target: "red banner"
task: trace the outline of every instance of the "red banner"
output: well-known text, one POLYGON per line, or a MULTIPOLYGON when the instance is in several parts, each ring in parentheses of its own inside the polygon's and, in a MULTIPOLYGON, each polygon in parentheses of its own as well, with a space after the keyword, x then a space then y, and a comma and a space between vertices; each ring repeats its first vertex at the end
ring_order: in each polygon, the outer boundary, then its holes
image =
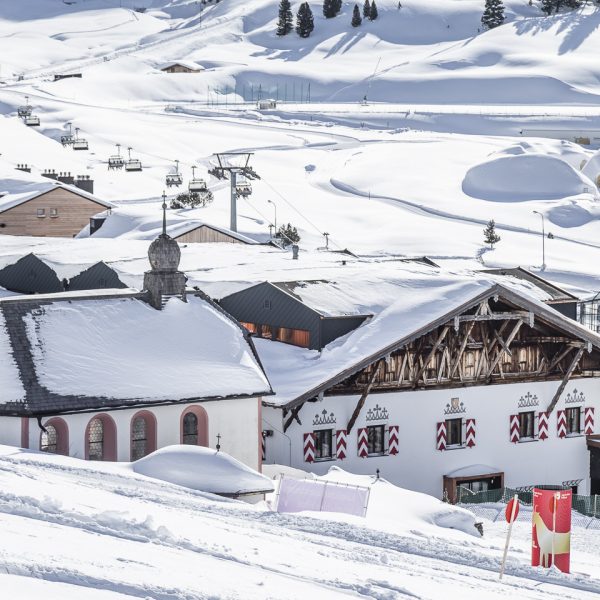
POLYGON ((570 546, 571 524, 572 490, 549 490, 534 488, 533 495, 532 551, 532 566, 549 567, 555 565, 561 572, 570 573, 570 546))

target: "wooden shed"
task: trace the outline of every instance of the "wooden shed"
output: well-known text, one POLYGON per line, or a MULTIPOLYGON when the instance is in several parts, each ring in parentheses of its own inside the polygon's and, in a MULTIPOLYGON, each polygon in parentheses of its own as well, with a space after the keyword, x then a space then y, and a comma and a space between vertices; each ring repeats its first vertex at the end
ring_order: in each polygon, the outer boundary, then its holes
POLYGON ((167 73, 198 73, 204 70, 204 67, 195 63, 187 61, 181 61, 177 62, 169 63, 161 67, 160 70, 167 73))
POLYGON ((113 207, 110 203, 99 199, 92 195, 75 188, 58 184, 54 182, 26 184, 21 188, 16 188, 2 194, 0 181, 0 234, 7 235, 44 236, 61 237, 74 237, 89 223, 89 219, 100 211, 113 207))
POLYGON ((192 223, 186 230, 171 233, 171 237, 180 243, 226 243, 249 244, 257 244, 258 242, 241 234, 227 229, 204 223, 192 223))

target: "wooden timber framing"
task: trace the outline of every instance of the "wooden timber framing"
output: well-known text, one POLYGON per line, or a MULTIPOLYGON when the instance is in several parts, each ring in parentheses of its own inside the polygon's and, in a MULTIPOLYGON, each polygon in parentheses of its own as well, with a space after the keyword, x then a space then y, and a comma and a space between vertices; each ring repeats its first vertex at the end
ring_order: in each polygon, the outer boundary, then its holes
MULTIPOLYGON (((299 413, 302 407, 303 407, 303 403, 291 409, 291 413, 289 417, 284 424, 283 430, 285 434, 286 430, 289 428, 295 419, 299 425, 303 425, 302 424, 299 417, 299 413)), ((284 414, 285 419, 286 414, 284 414)))
POLYGON ((377 365, 373 370, 373 372, 361 396, 349 421, 346 429, 346 433, 349 434, 351 431, 365 403, 367 397, 371 389, 381 364, 386 362, 382 360, 377 365))
POLYGON ((383 344, 379 350, 365 356, 288 402, 285 407, 289 409, 319 395, 361 395, 372 379, 370 393, 427 389, 446 389, 517 382, 554 381, 561 382, 569 372, 568 380, 574 378, 600 376, 600 337, 574 321, 502 284, 497 284, 409 333, 405 333, 394 343, 383 344), (584 348, 578 361, 573 361, 572 351, 584 348))
POLYGON ((546 410, 548 415, 552 412, 556 405, 573 372, 577 366, 584 352, 584 348, 583 346, 578 349, 573 358, 570 365, 567 370, 559 386, 546 410))

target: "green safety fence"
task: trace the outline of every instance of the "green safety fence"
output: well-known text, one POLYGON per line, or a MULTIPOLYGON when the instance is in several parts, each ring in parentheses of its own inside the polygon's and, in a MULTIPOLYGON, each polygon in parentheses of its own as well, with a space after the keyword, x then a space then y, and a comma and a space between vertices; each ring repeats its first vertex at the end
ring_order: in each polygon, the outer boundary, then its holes
MULTIPOLYGON (((477 492, 473 492, 466 488, 459 486, 457 490, 457 504, 464 504, 506 503, 513 498, 515 494, 518 495, 519 501, 525 505, 531 505, 533 500, 533 487, 525 489, 502 488, 477 492)), ((587 495, 573 494, 572 499, 572 506, 574 510, 585 516, 600 518, 600 495, 587 495)), ((538 486, 543 489, 544 486, 538 486)))

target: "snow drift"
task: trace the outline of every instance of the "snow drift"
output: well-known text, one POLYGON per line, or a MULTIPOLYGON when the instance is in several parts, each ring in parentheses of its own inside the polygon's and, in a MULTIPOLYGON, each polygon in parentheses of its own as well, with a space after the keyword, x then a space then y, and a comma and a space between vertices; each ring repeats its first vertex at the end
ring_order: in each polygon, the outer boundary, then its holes
POLYGON ((503 202, 515 202, 546 199, 551 200, 587 193, 597 194, 597 190, 593 182, 559 158, 542 154, 528 154, 500 156, 477 165, 468 170, 463 181, 463 190, 466 194, 475 198, 503 202))

